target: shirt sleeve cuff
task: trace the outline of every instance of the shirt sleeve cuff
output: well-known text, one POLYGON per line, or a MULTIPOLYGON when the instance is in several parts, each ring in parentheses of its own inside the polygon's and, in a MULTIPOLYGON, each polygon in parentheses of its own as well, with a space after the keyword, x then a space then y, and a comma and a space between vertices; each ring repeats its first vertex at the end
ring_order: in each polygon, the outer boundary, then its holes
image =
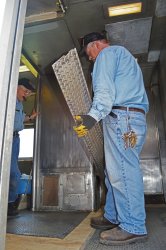
POLYGON ((87 114, 92 117, 98 122, 102 119, 99 117, 101 117, 100 114, 95 114, 97 113, 91 111, 87 114))

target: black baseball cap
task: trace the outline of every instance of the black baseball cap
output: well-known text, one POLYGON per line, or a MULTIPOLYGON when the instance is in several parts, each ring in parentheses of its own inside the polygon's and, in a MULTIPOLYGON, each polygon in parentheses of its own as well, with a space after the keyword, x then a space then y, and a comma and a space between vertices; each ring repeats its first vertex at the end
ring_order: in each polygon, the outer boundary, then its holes
POLYGON ((101 33, 97 32, 93 32, 91 33, 90 33, 84 36, 82 42, 82 47, 86 47, 90 42, 93 42, 99 40, 105 39, 105 35, 101 33))
POLYGON ((21 78, 20 80, 19 78, 18 85, 22 85, 23 86, 29 90, 33 92, 35 92, 35 89, 30 82, 30 80, 26 78, 21 78))
POLYGON ((81 38, 81 50, 79 54, 82 55, 86 54, 85 53, 85 49, 87 45, 91 42, 93 42, 99 40, 106 39, 106 38, 105 34, 97 32, 92 32, 88 34, 81 38))

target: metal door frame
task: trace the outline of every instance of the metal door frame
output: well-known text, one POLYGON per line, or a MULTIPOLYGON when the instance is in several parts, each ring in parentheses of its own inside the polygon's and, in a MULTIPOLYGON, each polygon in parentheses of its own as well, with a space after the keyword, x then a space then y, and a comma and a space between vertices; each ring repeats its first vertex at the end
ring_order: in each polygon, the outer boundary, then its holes
POLYGON ((0 249, 5 250, 6 227, 7 213, 8 194, 9 184, 10 164, 11 156, 12 140, 14 120, 15 111, 16 95, 20 61, 21 50, 22 44, 24 25, 25 14, 26 12, 27 0, 4 0, 0 2, 1 15, 0 24, 0 69, 1 67, 0 76, 0 107, 1 105, 0 112, 0 154, 0 249))

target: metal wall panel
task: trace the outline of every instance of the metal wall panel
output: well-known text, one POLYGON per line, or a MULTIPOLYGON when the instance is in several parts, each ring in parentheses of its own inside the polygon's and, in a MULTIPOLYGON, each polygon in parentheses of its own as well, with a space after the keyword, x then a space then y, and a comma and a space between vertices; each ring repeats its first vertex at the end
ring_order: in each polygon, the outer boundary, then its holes
POLYGON ((166 79, 166 69, 165 71, 166 67, 166 38, 165 41, 163 49, 161 50, 160 59, 159 63, 160 63, 159 77, 160 83, 160 91, 162 106, 163 110, 163 114, 165 126, 165 130, 166 128, 166 114, 165 110, 166 104, 166 83, 165 85, 166 79))
POLYGON ((52 171, 56 169, 78 168, 85 168, 87 169, 90 164, 86 156, 83 152, 81 145, 79 144, 78 139, 75 134, 72 127, 73 121, 65 102, 61 90, 60 90, 55 78, 52 78, 53 82, 49 82, 45 80, 42 84, 41 97, 41 155, 41 168, 44 173, 52 171), (54 84, 54 86, 50 85, 54 84))
POLYGON ((160 148, 161 164, 163 181, 163 185, 165 198, 166 201, 166 133, 165 135, 166 129, 166 114, 165 110, 166 104, 166 69, 166 43, 163 44, 163 49, 161 50, 160 57, 159 66, 160 64, 159 73, 159 87, 156 92, 156 95, 161 97, 161 100, 158 100, 157 104, 160 109, 158 109, 159 111, 157 114, 164 119, 164 124, 160 122, 159 124, 160 130, 159 128, 160 136, 160 148), (161 104, 161 108, 160 106, 161 104))
POLYGON ((67 175, 63 175, 63 197, 62 195, 63 208, 66 210, 76 210, 74 209, 81 210, 93 210, 94 208, 94 200, 92 200, 94 190, 92 176, 92 172, 86 173, 81 172, 79 173, 71 173, 67 175))
POLYGON ((155 13, 157 17, 162 17, 166 16, 166 1, 164 0, 157 0, 156 7, 156 12, 155 13))
POLYGON ((41 78, 40 105, 39 109, 40 113, 39 119, 40 119, 37 130, 38 136, 36 143, 39 147, 35 172, 37 189, 34 189, 35 195, 33 210, 66 210, 64 209, 73 210, 93 210, 94 202, 93 172, 91 159, 88 159, 83 148, 84 146, 79 143, 78 139, 73 130, 73 119, 70 114, 69 110, 54 75, 49 75, 49 76, 41 78), (54 201, 49 198, 50 196, 49 192, 53 191, 54 201), (46 179, 44 178, 51 179, 50 183, 46 185, 46 179), (57 175, 58 177, 58 182, 54 182, 57 175), (81 201, 77 203, 77 197, 81 201), (51 185, 54 189, 51 191, 51 185), (52 178, 54 179, 53 183, 52 183, 52 178))
POLYGON ((120 45, 126 47, 131 53, 135 54, 144 53, 148 53, 150 35, 151 31, 152 19, 151 17, 147 17, 149 18, 144 18, 115 23, 107 24, 105 25, 105 29, 108 33, 108 37, 110 40, 112 45, 120 45), (144 37, 144 39, 141 38, 144 37))
POLYGON ((162 178, 160 167, 160 160, 159 158, 157 159, 149 159, 145 160, 145 159, 140 161, 143 174, 144 188, 144 193, 147 194, 159 194, 163 193, 162 178))
POLYGON ((147 132, 146 141, 142 150, 141 154, 141 158, 144 159, 154 159, 159 158, 159 139, 158 130, 155 111, 155 98, 152 92, 148 90, 147 91, 149 102, 149 111, 147 115, 147 132))
POLYGON ((161 154, 160 138, 161 128, 159 127, 159 123, 163 123, 162 117, 158 116, 157 115, 157 114, 161 108, 161 106, 156 106, 158 96, 155 96, 152 90, 151 89, 147 89, 147 91, 149 102, 150 109, 147 115, 147 133, 146 140, 141 153, 141 166, 143 174, 144 188, 145 195, 146 194, 159 194, 163 193, 163 182, 161 168, 161 157, 160 152, 161 154))

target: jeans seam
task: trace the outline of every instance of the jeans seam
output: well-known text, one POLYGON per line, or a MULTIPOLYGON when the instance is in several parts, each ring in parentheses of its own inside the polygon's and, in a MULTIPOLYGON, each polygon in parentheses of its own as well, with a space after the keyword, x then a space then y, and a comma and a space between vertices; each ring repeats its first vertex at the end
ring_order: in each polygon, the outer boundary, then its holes
MULTIPOLYGON (((123 179, 126 192, 127 196, 127 203, 128 211, 128 215, 131 220, 132 224, 133 222, 132 223, 131 212, 130 201, 129 197, 127 185, 125 174, 124 162, 124 158, 122 154, 120 154, 121 156, 121 167, 123 179)), ((118 127, 117 134, 117 138, 119 143, 119 147, 121 147, 121 141, 122 135, 121 130, 119 125, 118 127)), ((120 116, 118 116, 118 121, 120 120, 120 116)))

